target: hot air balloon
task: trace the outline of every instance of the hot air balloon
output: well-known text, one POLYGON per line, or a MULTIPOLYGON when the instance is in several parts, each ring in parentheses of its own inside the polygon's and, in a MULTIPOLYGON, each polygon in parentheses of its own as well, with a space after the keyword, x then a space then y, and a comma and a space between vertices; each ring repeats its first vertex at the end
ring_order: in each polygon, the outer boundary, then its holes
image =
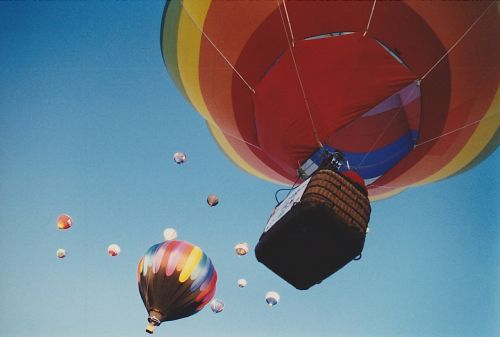
POLYGON ((222 312, 224 308, 224 304, 221 300, 217 299, 213 299, 210 303, 210 307, 211 309, 214 313, 218 313, 222 312))
POLYGON ((120 254, 121 250, 120 246, 116 244, 111 244, 110 246, 109 244, 107 251, 110 256, 116 256, 120 254))
POLYGON ((177 237, 177 231, 173 228, 166 228, 163 233, 164 239, 168 241, 175 240, 177 237))
POLYGON ((72 225, 73 222, 71 217, 69 215, 65 214, 60 214, 57 220, 57 229, 60 230, 64 230, 69 229, 72 225))
POLYGON ((242 288, 246 287, 247 283, 248 282, 244 279, 243 278, 239 279, 237 283, 238 283, 238 287, 242 288))
POLYGON ((219 198, 214 194, 209 194, 207 198, 207 204, 212 207, 217 205, 219 202, 219 198))
POLYGON ((242 169, 260 178, 289 185, 298 179, 298 168, 319 148, 329 146, 341 152, 366 182, 371 200, 376 200, 394 195, 409 187, 438 181, 472 168, 497 148, 500 120, 499 108, 500 25, 499 12, 500 2, 490 1, 451 2, 391 1, 308 1, 296 0, 258 1, 226 1, 170 0, 165 7, 161 31, 161 50, 168 71, 179 90, 204 118, 214 138, 226 155, 242 169))
POLYGON ((249 250, 249 246, 248 243, 244 242, 243 243, 239 243, 234 247, 235 251, 238 256, 242 256, 247 254, 249 250))
POLYGON ((182 152, 177 152, 173 155, 173 159, 176 164, 181 164, 185 163, 187 159, 186 155, 182 152))
POLYGON ((280 294, 274 291, 270 291, 266 293, 265 297, 267 304, 271 307, 279 303, 280 299, 280 294))
POLYGON ((216 290, 217 274, 209 257, 198 247, 188 242, 178 241, 166 241, 150 247, 138 264, 138 277, 139 291, 149 316, 146 331, 152 334, 155 327, 161 324, 161 322, 174 320, 190 316, 200 311, 213 297, 216 290))
POLYGON ((472 168, 495 150, 499 141, 500 109, 499 73, 500 57, 500 3, 492 1, 460 2, 380 1, 368 2, 279 0, 275 1, 224 1, 170 0, 165 7, 161 31, 161 50, 168 71, 179 90, 203 117, 214 139, 229 158, 242 169, 262 179, 288 185, 300 184, 289 197, 276 207, 256 248, 257 259, 301 290, 317 283, 361 253, 371 210, 365 194, 373 201, 395 195, 408 188, 441 180, 472 168), (290 252, 307 262, 305 269, 291 263, 290 252), (345 165, 324 165, 332 155, 345 165), (329 268, 318 262, 326 258, 336 260, 329 268), (332 247, 329 238, 345 238, 332 247), (350 197, 357 198, 349 205, 350 197))
POLYGON ((65 249, 60 248, 60 249, 57 250, 56 255, 59 258, 65 258, 66 254, 66 253, 65 249))

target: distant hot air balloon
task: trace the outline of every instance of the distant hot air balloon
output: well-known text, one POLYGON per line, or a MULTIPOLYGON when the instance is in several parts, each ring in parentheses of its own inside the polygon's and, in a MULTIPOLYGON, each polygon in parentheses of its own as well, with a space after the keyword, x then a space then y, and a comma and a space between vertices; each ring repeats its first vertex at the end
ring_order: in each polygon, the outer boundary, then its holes
POLYGON ((173 228, 166 228, 163 233, 164 239, 168 241, 175 240, 177 237, 177 231, 173 228))
POLYGON ((266 293, 265 297, 267 304, 271 307, 279 303, 280 299, 280 295, 276 292, 274 291, 270 291, 266 293))
POLYGON ((235 247, 235 251, 237 255, 242 256, 247 254, 249 250, 249 246, 248 243, 244 242, 242 243, 238 243, 235 247))
POLYGON ((116 244, 112 244, 110 245, 109 245, 107 250, 109 255, 111 256, 115 256, 119 255, 119 254, 121 250, 120 246, 116 244))
POLYGON ((173 157, 174 161, 178 164, 182 164, 186 162, 187 158, 185 154, 182 152, 176 152, 173 157))
POLYGON ((212 207, 217 205, 219 202, 219 198, 214 194, 210 194, 209 196, 208 194, 207 201, 208 205, 212 207))
POLYGON ((247 281, 244 279, 242 278, 238 280, 238 285, 240 288, 244 288, 247 284, 247 281))
POLYGON ((161 322, 174 320, 190 316, 201 310, 213 297, 216 291, 217 273, 209 257, 198 247, 188 242, 176 240, 178 241, 166 241, 150 247, 138 264, 138 277, 139 291, 149 316, 146 331, 152 334, 155 327, 161 324, 161 322))
POLYGON ((69 215, 65 214, 60 214, 57 220, 57 228, 58 230, 62 230, 69 229, 72 225, 73 222, 71 217, 69 215))
POLYGON ((60 249, 57 250, 56 255, 59 258, 64 258, 66 256, 66 252, 65 249, 60 248, 60 249))
POLYGON ((217 299, 213 299, 210 303, 211 310, 215 313, 219 313, 223 311, 224 307, 224 303, 221 300, 217 299))

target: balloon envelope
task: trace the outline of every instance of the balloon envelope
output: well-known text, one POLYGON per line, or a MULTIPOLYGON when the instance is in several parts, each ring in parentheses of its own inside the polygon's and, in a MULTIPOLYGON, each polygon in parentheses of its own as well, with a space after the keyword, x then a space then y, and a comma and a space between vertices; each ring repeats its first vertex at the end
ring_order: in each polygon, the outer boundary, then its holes
POLYGON ((238 286, 241 288, 245 287, 247 285, 247 281, 244 279, 239 279, 238 282, 238 286))
POLYGON ((219 198, 214 194, 210 194, 209 196, 208 194, 207 201, 208 205, 212 207, 217 205, 219 202, 219 198))
POLYGON ((273 306, 279 303, 280 299, 280 295, 276 292, 274 291, 270 291, 266 293, 265 298, 268 305, 272 307, 273 306))
POLYGON ((144 304, 149 315, 147 332, 152 333, 155 327, 162 322, 188 317, 200 311, 213 297, 216 291, 217 273, 209 257, 198 247, 188 242, 182 241, 166 241, 150 247, 146 253, 141 259, 138 266, 138 279, 139 291, 144 304))
POLYGON ((65 214, 60 214, 57 220, 57 227, 59 230, 63 230, 68 229, 72 226, 73 222, 71 217, 69 215, 65 214))
POLYGON ((249 250, 249 246, 248 243, 244 242, 242 243, 238 243, 235 247, 235 251, 237 255, 242 256, 247 254, 249 250))
POLYGON ((177 237, 177 231, 173 228, 166 228, 163 233, 164 239, 168 241, 171 240, 175 240, 177 237))
POLYGON ((107 250, 109 255, 112 256, 116 256, 120 254, 121 250, 120 246, 116 244, 113 244, 109 245, 107 250))
POLYGON ((183 164, 187 159, 186 155, 182 152, 176 152, 173 157, 175 163, 179 164, 183 164))
POLYGON ((59 249, 56 252, 56 256, 59 258, 64 258, 66 256, 66 252, 65 249, 61 249, 63 248, 59 249))
POLYGON ((217 299, 213 299, 210 303, 211 310, 215 313, 219 313, 223 311, 224 307, 224 303, 221 300, 217 299))
POLYGON ((391 196, 409 187, 434 182, 467 170, 486 158, 497 148, 500 121, 499 104, 500 31, 499 2, 489 1, 450 2, 446 1, 315 1, 287 0, 284 21, 285 1, 220 1, 172 0, 166 4, 161 31, 162 54, 169 73, 179 90, 202 115, 219 146, 239 167, 260 178, 286 184, 292 184, 297 178, 297 169, 322 143, 344 153, 350 164, 362 175, 372 200, 391 196), (199 29, 184 23, 187 16, 195 17, 199 29), (293 27, 293 46, 291 40, 289 27, 293 27))

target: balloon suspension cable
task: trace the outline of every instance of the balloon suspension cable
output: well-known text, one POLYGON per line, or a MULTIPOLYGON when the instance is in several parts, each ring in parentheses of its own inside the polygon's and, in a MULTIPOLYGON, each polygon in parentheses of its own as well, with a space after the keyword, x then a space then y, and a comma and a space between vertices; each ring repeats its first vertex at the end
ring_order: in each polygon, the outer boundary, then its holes
MULTIPOLYGON (((386 125, 384 129, 379 134, 377 138, 372 144, 370 148, 365 154, 360 162, 356 165, 355 169, 357 170, 361 167, 363 163, 376 146, 378 143, 389 129, 389 128, 392 124, 396 118, 403 109, 404 105, 401 105, 397 111, 396 111, 391 119, 386 125)), ((413 87, 409 94, 410 98, 419 84, 418 80, 414 82, 418 85, 413 87)), ((399 93, 394 94, 395 95, 399 93)))
POLYGON ((198 24, 184 5, 184 1, 181 1, 182 8, 187 14, 190 19, 196 27, 215 49, 219 54, 232 69, 239 77, 249 89, 252 93, 256 94, 254 89, 236 69, 222 52, 209 37, 198 24))
POLYGON ((446 52, 425 74, 419 79, 419 82, 425 79, 430 72, 455 48, 463 39, 469 32, 479 21, 486 13, 492 5, 496 3, 496 1, 492 1, 487 7, 480 15, 469 27, 462 35, 446 52))
MULTIPOLYGON (((287 19, 290 32, 292 44, 292 46, 295 46, 295 39, 294 37, 292 28, 290 19, 288 13, 286 5, 286 1, 285 0, 281 0, 283 1, 283 5, 285 10, 286 17, 287 19)), ((279 6, 279 1, 278 4, 279 6)))
POLYGON ((372 18, 376 4, 377 0, 374 0, 373 4, 369 18, 367 25, 363 34, 363 38, 364 37, 367 35, 368 31, 372 18))
POLYGON ((205 119, 210 125, 216 128, 226 136, 227 136, 234 139, 244 143, 250 146, 259 150, 262 150, 261 147, 255 144, 249 142, 243 139, 232 134, 228 133, 220 128, 215 122, 207 119, 205 119))
MULTIPOLYGON (((312 116, 310 108, 305 91, 297 64, 293 51, 292 45, 289 38, 284 18, 282 13, 280 4, 280 0, 276 0, 278 5, 278 9, 281 17, 283 27, 287 41, 290 52, 296 73, 299 83, 309 117, 313 131, 314 136, 319 146, 322 148, 324 147, 321 141, 316 127, 312 116)), ((291 23, 290 26, 291 28, 291 23)))
POLYGON ((484 120, 500 115, 500 111, 487 115, 480 119, 464 125, 460 127, 453 130, 447 132, 439 136, 431 138, 427 140, 421 142, 415 145, 415 147, 421 146, 425 144, 436 140, 467 128, 475 125, 479 123, 484 120))

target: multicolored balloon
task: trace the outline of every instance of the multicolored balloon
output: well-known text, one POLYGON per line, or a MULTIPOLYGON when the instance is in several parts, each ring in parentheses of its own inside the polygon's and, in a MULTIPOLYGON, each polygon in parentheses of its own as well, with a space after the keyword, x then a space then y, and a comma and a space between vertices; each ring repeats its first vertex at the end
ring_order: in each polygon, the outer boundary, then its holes
POLYGON ((213 299, 210 303, 210 307, 211 309, 214 313, 218 313, 222 312, 224 308, 224 304, 221 300, 217 299, 213 299))
POLYGON ((190 316, 200 311, 213 297, 216 291, 217 273, 209 257, 198 247, 188 242, 178 241, 166 241, 150 247, 138 264, 138 282, 140 294, 149 316, 146 331, 152 334, 155 327, 161 324, 161 322, 174 320, 190 316))
POLYGON ((179 90, 203 117, 219 146, 234 163, 244 170, 260 178, 290 185, 297 179, 297 169, 323 144, 342 152, 351 165, 365 180, 371 200, 389 197, 408 188, 438 181, 473 168, 496 150, 500 135, 500 98, 498 70, 500 66, 500 2, 495 1, 225 1, 171 0, 165 6, 161 31, 162 54, 169 73, 179 90))
POLYGON ((163 233, 164 239, 168 241, 175 240, 177 237, 177 231, 173 228, 166 228, 163 233))
POLYGON ((112 256, 116 256, 120 254, 121 250, 120 246, 116 244, 113 244, 109 245, 107 250, 109 255, 112 256))
POLYGON ((186 155, 182 152, 177 152, 173 155, 173 159, 176 164, 181 164, 185 163, 187 159, 186 155))
POLYGON ((249 246, 248 243, 244 242, 243 243, 239 243, 234 247, 235 251, 238 256, 243 256, 247 254, 249 250, 249 246))
POLYGON ((214 194, 209 194, 207 198, 207 204, 212 207, 217 205, 219 202, 219 198, 214 194))
POLYGON ((64 258, 65 258, 66 254, 66 253, 65 249, 60 248, 60 250, 59 248, 56 252, 56 256, 61 259, 64 258))
POLYGON ((267 304, 271 307, 279 303, 280 299, 280 294, 274 291, 270 291, 266 293, 265 297, 267 304))
POLYGON ((57 219, 57 229, 60 230, 64 230, 68 229, 72 226, 73 222, 72 218, 69 215, 65 214, 61 214, 57 219))

